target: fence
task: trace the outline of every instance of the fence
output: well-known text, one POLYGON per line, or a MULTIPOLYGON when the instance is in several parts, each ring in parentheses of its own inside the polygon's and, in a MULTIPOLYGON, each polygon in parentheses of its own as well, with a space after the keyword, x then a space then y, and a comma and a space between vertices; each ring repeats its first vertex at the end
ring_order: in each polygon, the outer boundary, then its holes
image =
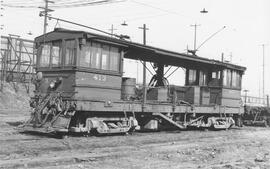
POLYGON ((245 105, 256 106, 265 107, 269 107, 269 96, 268 96, 264 98, 259 97, 247 96, 242 96, 242 100, 245 105))

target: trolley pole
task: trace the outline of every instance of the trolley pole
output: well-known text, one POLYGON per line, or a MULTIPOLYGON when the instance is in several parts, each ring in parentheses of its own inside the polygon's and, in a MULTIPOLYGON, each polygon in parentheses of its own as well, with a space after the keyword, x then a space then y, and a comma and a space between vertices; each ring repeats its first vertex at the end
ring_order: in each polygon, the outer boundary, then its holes
MULTIPOLYGON (((143 61, 143 102, 142 111, 144 112, 146 100, 146 61, 143 61)), ((139 27, 139 29, 143 29, 143 45, 146 45, 146 30, 150 30, 146 27, 146 24, 143 24, 143 27, 139 27)))

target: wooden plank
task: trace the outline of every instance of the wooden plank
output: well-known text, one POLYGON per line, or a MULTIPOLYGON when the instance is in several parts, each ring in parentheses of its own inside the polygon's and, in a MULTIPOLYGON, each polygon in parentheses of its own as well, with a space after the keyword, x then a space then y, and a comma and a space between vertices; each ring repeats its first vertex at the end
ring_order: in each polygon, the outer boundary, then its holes
POLYGON ((99 87, 75 87, 75 93, 76 91, 75 98, 76 99, 92 99, 109 100, 120 100, 121 96, 121 90, 119 89, 107 89, 99 87))
POLYGON ((224 89, 223 87, 222 92, 222 98, 227 98, 236 99, 240 99, 241 95, 241 91, 240 90, 228 89, 224 89))
MULTIPOLYGON (((191 109, 191 107, 186 105, 181 105, 173 106, 173 104, 167 103, 156 103, 148 101, 145 105, 145 110, 144 108, 145 113, 151 113, 156 112, 169 113, 184 114, 187 112, 191 113, 206 114, 218 114, 223 113, 225 108, 225 113, 230 114, 241 114, 245 113, 243 107, 225 107, 213 105, 214 106, 196 106, 191 109)), ((82 101, 76 100, 77 108, 80 111, 84 111, 105 112, 109 112, 113 113, 118 112, 142 112, 142 106, 141 102, 121 101, 112 101, 111 105, 110 107, 106 106, 106 101, 86 101, 80 100, 82 101)))
POLYGON ((79 86, 80 85, 88 85, 104 87, 108 87, 117 88, 121 89, 122 78, 118 76, 108 75, 100 74, 96 73, 76 72, 76 80, 75 84, 79 86))

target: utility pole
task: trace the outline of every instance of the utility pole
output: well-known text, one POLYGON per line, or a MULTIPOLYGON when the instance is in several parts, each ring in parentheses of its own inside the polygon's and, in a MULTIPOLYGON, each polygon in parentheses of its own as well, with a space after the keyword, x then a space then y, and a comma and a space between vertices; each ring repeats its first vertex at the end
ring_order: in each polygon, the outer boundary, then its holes
MULTIPOLYGON (((143 105, 142 110, 144 111, 146 100, 146 61, 143 61, 143 105)), ((143 24, 143 27, 140 27, 138 28, 143 30, 143 45, 146 45, 146 30, 150 30, 146 27, 146 24, 143 24)))
POLYGON ((111 29, 108 30, 111 31, 111 35, 113 38, 114 30, 118 30, 116 29, 114 29, 113 23, 111 26, 111 29))
MULTIPOLYGON (((44 15, 44 29, 43 34, 46 34, 47 30, 47 28, 48 22, 47 24, 48 18, 48 12, 50 12, 54 11, 48 8, 48 3, 55 3, 53 1, 45 0, 45 7, 43 8, 44 7, 40 7, 40 8, 45 10, 40 12, 42 13, 39 13, 44 15)), ((40 16, 42 16, 41 14, 40 16)))
POLYGON ((269 109, 269 95, 265 96, 267 97, 267 106, 269 109))
POLYGON ((263 99, 265 96, 265 57, 264 53, 265 49, 265 44, 262 44, 262 50, 263 54, 262 52, 263 56, 263 63, 262 68, 263 68, 262 72, 263 76, 262 74, 263 78, 262 76, 263 80, 262 84, 263 82, 262 87, 263 85, 262 94, 263 99))
POLYGON ((194 52, 196 52, 197 48, 196 50, 196 45, 197 31, 197 27, 201 25, 195 24, 193 25, 189 25, 192 27, 194 27, 194 52))

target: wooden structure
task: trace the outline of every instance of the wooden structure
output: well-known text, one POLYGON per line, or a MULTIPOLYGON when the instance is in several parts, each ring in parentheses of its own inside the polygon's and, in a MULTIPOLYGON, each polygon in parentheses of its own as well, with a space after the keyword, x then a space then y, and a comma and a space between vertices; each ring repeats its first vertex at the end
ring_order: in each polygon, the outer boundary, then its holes
POLYGON ((11 35, 7 36, 1 36, 1 48, 0 65, 1 75, 0 73, 1 81, 1 89, 2 91, 4 81, 11 82, 16 82, 23 83, 27 89, 28 92, 29 88, 29 84, 31 81, 32 74, 34 73, 35 61, 34 45, 34 41, 19 38, 19 37, 14 35, 11 35))
POLYGON ((241 123, 241 116, 243 112, 240 101, 241 79, 245 69, 244 67, 191 55, 179 53, 105 36, 82 31, 76 31, 61 29, 57 29, 35 39, 37 55, 36 97, 32 99, 33 115, 25 125, 25 130, 34 130, 52 132, 84 132, 113 133, 130 131, 136 128, 156 130, 169 127, 181 129, 188 127, 203 127, 228 128, 236 122, 241 123), (147 87, 146 103, 144 103, 141 89, 135 87, 133 78, 128 83, 128 78, 123 78, 123 58, 152 62, 156 67, 156 74, 153 78, 152 86, 147 87), (186 70, 185 86, 172 86, 164 76, 165 65, 181 67, 186 70))

